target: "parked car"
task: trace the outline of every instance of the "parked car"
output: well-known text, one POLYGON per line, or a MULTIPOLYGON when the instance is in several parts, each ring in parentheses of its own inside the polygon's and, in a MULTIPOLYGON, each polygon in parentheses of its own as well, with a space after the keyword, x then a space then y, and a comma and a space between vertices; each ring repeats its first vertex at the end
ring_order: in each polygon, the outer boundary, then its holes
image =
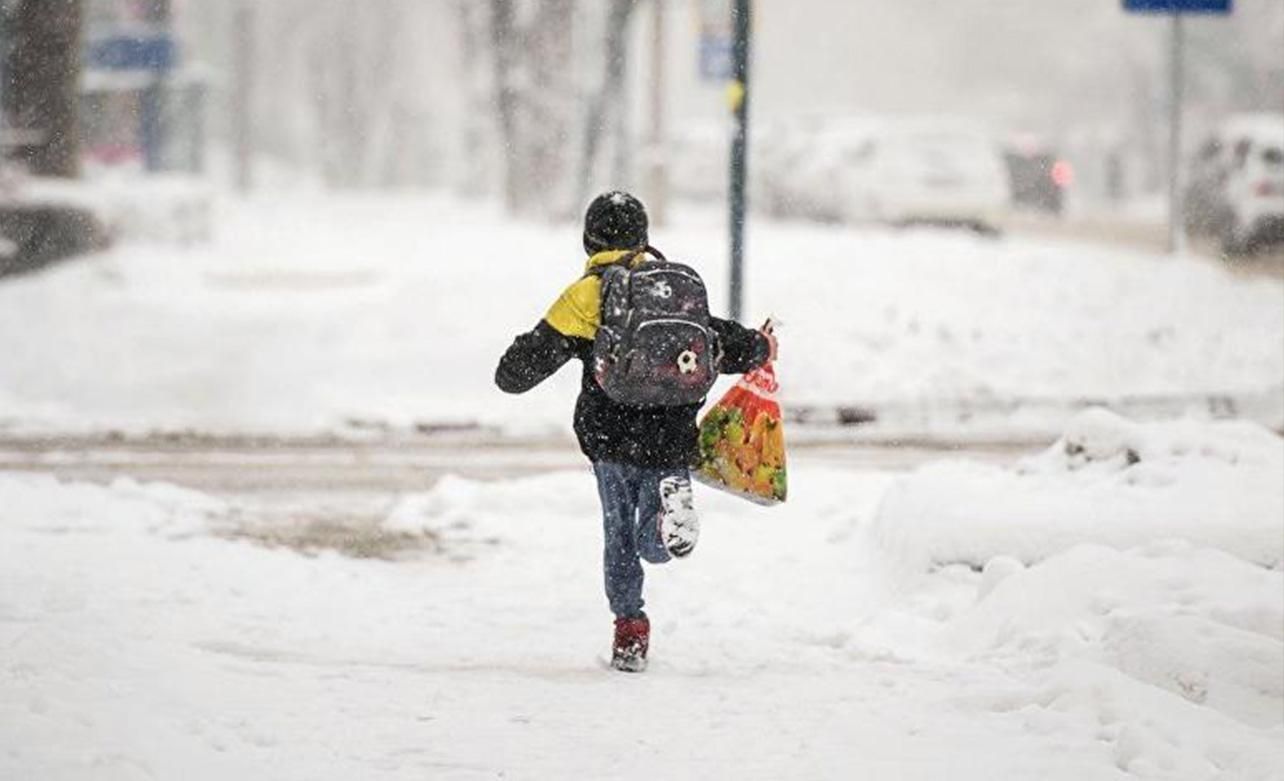
POLYGON ((750 167, 751 203, 772 216, 817 218, 823 216, 822 192, 817 191, 812 170, 817 165, 814 147, 817 135, 826 121, 819 115, 799 115, 767 123, 751 136, 752 158, 750 167))
POLYGON ((901 120, 838 130, 820 140, 821 156, 832 168, 834 200, 843 220, 850 222, 878 222, 897 225, 924 224, 963 226, 984 232, 998 232, 1011 202, 1008 178, 998 146, 981 126, 964 120, 938 119, 909 121, 901 120))
POLYGON ((1064 209, 1066 192, 1073 182, 1074 170, 1069 162, 1061 158, 1051 149, 1034 141, 1023 139, 1008 144, 1003 153, 1014 207, 1060 216, 1064 209))
POLYGON ((1200 146, 1190 166, 1185 194, 1184 224, 1191 232, 1212 234, 1218 237, 1225 252, 1235 254, 1249 251, 1268 243, 1284 241, 1284 114, 1246 114, 1232 117, 1221 124, 1200 146))
POLYGON ((1190 235, 1208 235, 1216 233, 1218 224, 1223 218, 1226 208, 1224 187, 1228 172, 1226 145, 1220 136, 1215 133, 1202 142, 1189 164, 1183 202, 1183 225, 1190 235))

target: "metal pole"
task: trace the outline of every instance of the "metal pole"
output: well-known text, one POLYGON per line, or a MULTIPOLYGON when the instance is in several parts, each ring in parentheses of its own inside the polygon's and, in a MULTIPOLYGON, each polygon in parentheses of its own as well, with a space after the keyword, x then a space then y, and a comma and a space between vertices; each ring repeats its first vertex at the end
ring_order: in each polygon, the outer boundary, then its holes
MULTIPOLYGON (((167 71, 171 63, 159 63, 152 75, 152 82, 140 93, 139 133, 146 171, 153 173, 163 170, 166 166, 165 158, 170 130, 168 119, 165 115, 167 71)), ((146 7, 146 17, 154 32, 164 35, 168 39, 172 36, 171 21, 171 9, 169 0, 151 0, 146 7)))
POLYGON ((749 87, 750 32, 751 28, 751 0, 735 0, 733 19, 735 37, 733 46, 734 80, 730 86, 730 96, 734 113, 735 124, 731 152, 730 191, 730 246, 731 250, 730 277, 730 317, 739 321, 743 312, 744 283, 743 278, 744 234, 745 226, 749 87))
POLYGON ((7 82, 8 43, 7 38, 6 22, 8 13, 6 0, 0 0, 0 167, 3 167, 5 159, 4 151, 8 124, 7 119, 7 113, 4 108, 5 100, 5 86, 7 82))
POLYGON ((234 67, 232 106, 234 159, 236 188, 242 194, 249 192, 253 186, 253 135, 252 107, 255 39, 253 12, 246 0, 240 0, 234 11, 233 33, 234 67))
POLYGON ((1171 41, 1170 52, 1171 56, 1170 71, 1171 75, 1170 94, 1169 197, 1168 249, 1171 254, 1184 254, 1186 250, 1186 237, 1184 226, 1182 177, 1182 121, 1184 45, 1183 14, 1175 10, 1172 14, 1171 41))
POLYGON ((652 221, 656 224, 663 224, 666 218, 667 204, 667 150, 665 142, 665 103, 666 85, 665 56, 665 0, 653 0, 652 31, 650 113, 650 142, 648 196, 652 221))

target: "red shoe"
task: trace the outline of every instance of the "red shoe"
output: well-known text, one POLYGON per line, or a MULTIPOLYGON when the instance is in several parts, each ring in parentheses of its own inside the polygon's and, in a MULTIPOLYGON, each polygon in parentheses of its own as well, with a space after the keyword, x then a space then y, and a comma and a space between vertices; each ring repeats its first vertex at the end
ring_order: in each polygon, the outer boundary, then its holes
POLYGON ((643 616, 638 618, 616 618, 615 623, 615 633, 611 666, 614 669, 627 672, 641 672, 645 670, 647 662, 646 658, 649 642, 649 619, 643 616))

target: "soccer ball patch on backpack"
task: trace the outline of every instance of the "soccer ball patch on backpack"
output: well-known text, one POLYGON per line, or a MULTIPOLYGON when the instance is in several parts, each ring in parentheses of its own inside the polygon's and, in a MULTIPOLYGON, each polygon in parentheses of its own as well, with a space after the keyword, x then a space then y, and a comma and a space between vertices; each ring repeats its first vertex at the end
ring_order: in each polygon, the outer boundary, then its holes
POLYGON ((716 380, 720 358, 716 336, 709 326, 710 319, 707 292, 699 274, 686 265, 660 260, 648 260, 630 269, 622 265, 609 266, 602 271, 602 304, 600 322, 593 349, 594 371, 598 383, 614 401, 635 406, 675 406, 702 402, 716 380))

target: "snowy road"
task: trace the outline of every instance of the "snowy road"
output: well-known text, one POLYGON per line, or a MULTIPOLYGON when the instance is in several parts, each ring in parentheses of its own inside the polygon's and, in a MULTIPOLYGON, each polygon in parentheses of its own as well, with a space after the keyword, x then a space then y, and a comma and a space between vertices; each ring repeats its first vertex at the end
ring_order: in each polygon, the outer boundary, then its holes
MULTIPOLYGON (((493 480, 586 467, 586 462, 573 443, 565 439, 546 438, 526 440, 465 433, 453 437, 360 441, 324 437, 302 438, 264 437, 131 437, 75 435, 0 438, 0 471, 48 473, 61 479, 108 483, 120 476, 147 482, 165 482, 214 493, 335 492, 391 492, 429 489, 445 474, 493 480)), ((903 471, 947 456, 986 461, 1005 461, 1032 448, 1032 442, 922 442, 909 444, 820 440, 791 446, 793 457, 808 463, 872 470, 903 471)))

